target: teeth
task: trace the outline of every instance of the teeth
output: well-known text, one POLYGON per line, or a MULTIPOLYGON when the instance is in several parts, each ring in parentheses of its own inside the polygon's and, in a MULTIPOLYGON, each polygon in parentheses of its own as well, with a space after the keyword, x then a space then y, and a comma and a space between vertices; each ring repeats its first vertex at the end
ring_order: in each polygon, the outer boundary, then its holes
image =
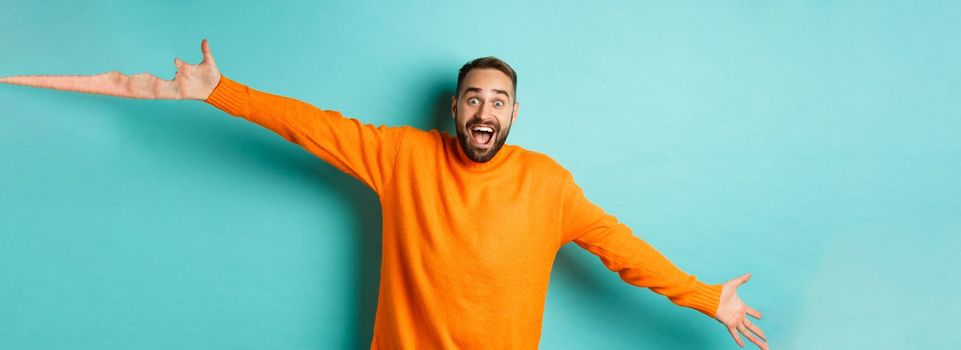
POLYGON ((493 129, 490 127, 482 126, 478 126, 480 127, 474 127, 473 129, 474 131, 478 131, 493 132, 493 129))

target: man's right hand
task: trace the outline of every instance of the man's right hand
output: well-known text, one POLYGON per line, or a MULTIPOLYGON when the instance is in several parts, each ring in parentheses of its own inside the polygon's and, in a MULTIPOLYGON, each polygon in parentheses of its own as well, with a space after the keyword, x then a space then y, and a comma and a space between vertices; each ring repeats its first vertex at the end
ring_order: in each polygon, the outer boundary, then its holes
POLYGON ((203 60, 197 65, 188 64, 179 59, 175 59, 175 65, 178 70, 172 82, 176 84, 177 91, 182 99, 206 100, 219 83, 221 76, 214 59, 206 39, 202 39, 201 48, 203 56, 203 60))
POLYGON ((40 75, 18 76, 0 78, 0 82, 28 86, 130 98, 145 99, 182 99, 205 100, 218 85, 221 75, 217 67, 206 39, 201 42, 201 50, 203 54, 203 61, 197 65, 188 64, 179 59, 173 61, 178 70, 173 80, 164 80, 147 73, 142 73, 128 76, 115 71, 94 75, 40 75))

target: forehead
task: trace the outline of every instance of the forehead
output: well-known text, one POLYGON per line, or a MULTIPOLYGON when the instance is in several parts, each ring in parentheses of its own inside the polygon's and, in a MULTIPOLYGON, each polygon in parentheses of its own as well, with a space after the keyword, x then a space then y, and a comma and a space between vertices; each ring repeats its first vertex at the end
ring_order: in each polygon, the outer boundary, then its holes
POLYGON ((496 69, 488 68, 482 69, 474 69, 467 73, 464 78, 459 93, 463 93, 468 88, 472 87, 479 88, 485 93, 490 92, 492 93, 494 89, 506 91, 513 96, 513 83, 508 75, 496 69))

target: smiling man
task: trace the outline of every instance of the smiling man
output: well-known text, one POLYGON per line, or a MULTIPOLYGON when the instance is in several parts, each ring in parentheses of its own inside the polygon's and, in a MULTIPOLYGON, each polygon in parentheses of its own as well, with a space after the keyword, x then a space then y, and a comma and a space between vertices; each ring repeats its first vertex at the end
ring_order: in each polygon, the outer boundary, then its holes
POLYGON ((452 114, 455 118, 455 122, 458 140, 468 158, 475 162, 482 163, 491 160, 505 144, 511 126, 516 119, 519 105, 512 95, 516 90, 516 74, 512 68, 504 62, 494 57, 487 57, 477 59, 464 65, 460 70, 456 89, 457 95, 452 97, 452 114))
POLYGON ((644 241, 634 236, 631 229, 588 200, 569 172, 548 156, 505 143, 518 115, 515 71, 504 62, 491 56, 474 60, 461 67, 450 110, 456 125, 456 138, 438 130, 423 131, 412 127, 373 126, 291 98, 260 92, 220 74, 206 40, 201 43, 204 60, 195 66, 175 59, 178 70, 173 80, 164 80, 148 74, 126 75, 114 72, 91 76, 19 76, 0 79, 6 83, 133 98, 201 100, 232 115, 242 117, 271 130, 369 186, 380 198, 383 216, 382 270, 372 349, 534 349, 538 347, 545 299, 551 270, 557 251, 570 241, 598 256, 603 264, 627 283, 651 289, 678 305, 688 307, 718 320, 741 347, 740 333, 763 349, 768 349, 765 334, 745 316, 760 318, 761 314, 741 301, 735 289, 749 279, 750 273, 715 286, 707 284, 682 271, 644 241))

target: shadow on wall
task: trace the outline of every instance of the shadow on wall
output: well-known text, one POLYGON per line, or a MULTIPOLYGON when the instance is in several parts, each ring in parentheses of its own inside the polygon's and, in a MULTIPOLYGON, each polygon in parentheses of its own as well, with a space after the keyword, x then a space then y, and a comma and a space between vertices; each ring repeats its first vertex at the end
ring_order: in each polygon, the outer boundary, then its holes
MULTIPOLYGON (((357 239, 354 245, 360 251, 353 255, 358 258, 353 265, 356 278, 347 295, 354 296, 353 300, 346 301, 354 304, 355 318, 348 321, 349 325, 347 338, 351 339, 351 348, 368 348, 371 342, 378 295, 381 251, 381 236, 382 220, 380 206, 376 194, 363 184, 303 150, 301 154, 284 140, 271 132, 275 140, 265 137, 250 137, 249 125, 257 125, 247 121, 248 125, 239 128, 225 125, 224 118, 235 118, 218 110, 198 112, 198 108, 186 104, 199 102, 172 102, 165 108, 158 108, 150 102, 122 100, 103 97, 103 108, 114 110, 133 137, 156 148, 175 145, 181 149, 194 149, 203 151, 190 154, 177 155, 188 161, 204 162, 204 158, 223 156, 230 159, 246 159, 267 166, 294 182, 311 182, 324 189, 313 194, 335 194, 337 202, 349 207, 354 214, 351 218, 359 232, 351 235, 357 239)), ((306 312, 320 314, 320 309, 306 312)), ((330 286, 316 286, 321 290, 330 286)))
POLYGON ((451 99, 454 93, 456 86, 456 74, 445 71, 436 71, 427 79, 420 83, 420 88, 414 91, 421 91, 420 95, 411 97, 425 102, 420 107, 420 111, 427 111, 422 122, 415 121, 410 125, 423 130, 427 130, 436 129, 441 132, 445 131, 454 136, 454 122, 451 111, 451 99))
POLYGON ((576 310, 588 319, 579 324, 598 324, 606 331, 595 335, 600 339, 615 339, 632 341, 639 348, 692 349, 707 349, 717 345, 712 341, 718 332, 727 332, 721 327, 705 328, 702 322, 692 322, 697 317, 708 317, 698 312, 672 304, 668 299, 645 288, 640 288, 623 282, 616 273, 607 269, 599 258, 571 242, 563 246, 558 252, 553 266, 550 287, 555 290, 561 285, 566 296, 577 300, 576 310))

